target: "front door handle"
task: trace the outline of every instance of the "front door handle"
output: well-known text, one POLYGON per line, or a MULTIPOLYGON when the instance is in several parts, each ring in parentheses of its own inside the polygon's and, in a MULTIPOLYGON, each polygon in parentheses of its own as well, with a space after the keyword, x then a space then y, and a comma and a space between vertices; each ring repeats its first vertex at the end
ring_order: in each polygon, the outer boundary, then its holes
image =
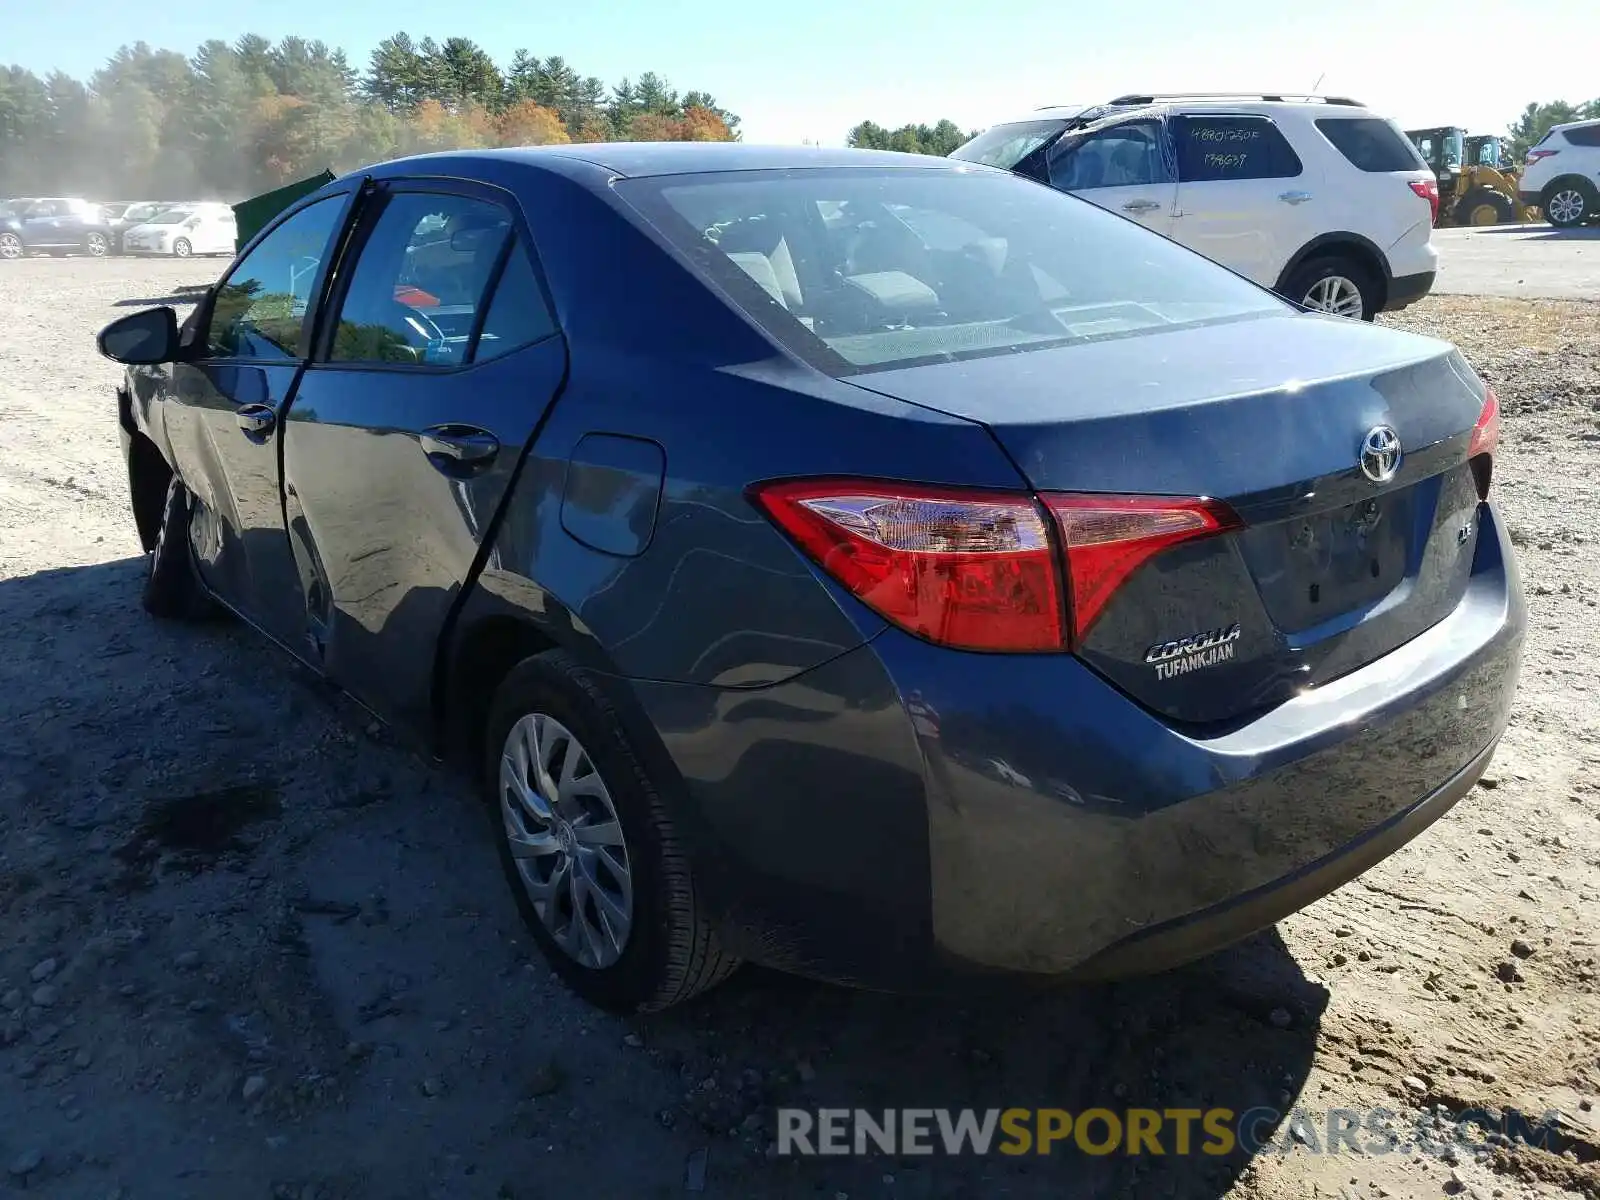
POLYGON ((273 408, 262 404, 247 404, 236 410, 236 420, 239 427, 248 435, 264 437, 271 432, 276 422, 276 415, 273 408))
POLYGON ((1152 211, 1161 207, 1160 203, 1146 199, 1132 199, 1121 205, 1126 212, 1141 213, 1152 211))
POLYGON ((1309 201, 1313 198, 1311 193, 1306 191, 1289 191, 1280 194, 1278 198, 1284 202, 1293 205, 1297 205, 1309 201))
POLYGON ((500 445, 497 438, 491 433, 476 427, 454 424, 443 424, 422 430, 418 442, 432 464, 445 470, 481 467, 488 464, 497 455, 500 445))

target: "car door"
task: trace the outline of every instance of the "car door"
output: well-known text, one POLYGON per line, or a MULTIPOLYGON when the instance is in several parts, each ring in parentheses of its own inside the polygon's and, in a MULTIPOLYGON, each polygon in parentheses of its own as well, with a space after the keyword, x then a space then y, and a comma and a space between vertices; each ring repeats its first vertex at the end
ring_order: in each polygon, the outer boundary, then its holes
POLYGON ((363 215, 352 266, 340 268, 340 283, 286 422, 284 448, 286 513, 306 603, 306 624, 322 667, 330 677, 388 719, 418 728, 427 725, 435 645, 522 457, 565 377, 566 352, 537 272, 527 228, 508 193, 455 181, 405 181, 384 185, 363 215))
POLYGON ((30 249, 55 249, 73 245, 72 240, 62 232, 62 224, 68 210, 67 200, 47 199, 36 202, 25 212, 23 238, 30 249))
POLYGON ((1274 287, 1290 258, 1320 232, 1328 232, 1329 198, 1322 194, 1322 181, 1305 165, 1275 123, 1263 114, 1181 114, 1170 122, 1178 163, 1178 196, 1172 238, 1264 286, 1274 287))
POLYGON ((310 660, 304 641, 304 606, 285 529, 280 482, 280 439, 284 416, 293 400, 310 346, 310 325, 335 249, 361 185, 358 179, 348 187, 305 202, 285 215, 256 242, 213 290, 194 323, 194 345, 173 370, 167 428, 178 471, 198 501, 192 532, 199 570, 209 590, 264 631, 310 660))
POLYGON ((1133 220, 1163 235, 1170 233, 1176 202, 1176 176, 1162 118, 1146 115, 1063 137, 1048 151, 1047 168, 1050 184, 1133 220))

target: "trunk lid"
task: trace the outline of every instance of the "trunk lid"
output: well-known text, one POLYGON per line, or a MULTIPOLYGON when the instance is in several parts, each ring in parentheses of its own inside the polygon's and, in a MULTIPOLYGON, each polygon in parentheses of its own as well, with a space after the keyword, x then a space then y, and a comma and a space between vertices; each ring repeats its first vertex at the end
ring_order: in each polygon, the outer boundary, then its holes
POLYGON ((1484 399, 1484 388, 1456 350, 1446 343, 1338 318, 1288 314, 1082 343, 1046 350, 868 373, 849 377, 859 386, 985 424, 1037 491, 1212 497, 1228 502, 1242 519, 1244 528, 1168 548, 1136 570, 1109 601, 1078 648, 1085 661, 1142 703, 1176 721, 1203 725, 1241 718, 1372 661, 1442 620, 1463 596, 1476 542, 1478 495, 1466 454, 1484 399), (1393 477, 1376 482, 1361 469, 1363 442, 1385 425, 1398 437, 1402 455, 1393 477))

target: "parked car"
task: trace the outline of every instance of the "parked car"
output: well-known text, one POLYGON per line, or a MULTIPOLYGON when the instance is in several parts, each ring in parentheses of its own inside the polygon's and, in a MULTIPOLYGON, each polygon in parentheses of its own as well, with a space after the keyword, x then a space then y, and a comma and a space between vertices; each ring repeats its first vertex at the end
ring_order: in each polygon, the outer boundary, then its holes
POLYGON ((121 238, 125 253, 168 255, 183 258, 193 255, 233 255, 236 248, 236 226, 233 211, 227 204, 207 202, 170 206, 150 217, 141 225, 128 229, 121 238))
POLYGON ((173 206, 173 201, 139 201, 106 206, 112 235, 112 248, 114 253, 124 254, 123 238, 128 231, 148 221, 161 212, 173 206))
POLYGON ((1600 119, 1555 125, 1528 151, 1519 187, 1519 198, 1524 204, 1540 206, 1550 224, 1563 228, 1574 227, 1600 218, 1600 119))
POLYGON ((1045 109, 986 131, 953 152, 952 157, 1003 167, 1081 196, 1181 243, 1309 308, 1370 320, 1379 312, 1401 309, 1429 294, 1435 278, 1438 254, 1430 239, 1439 201, 1436 177, 1398 127, 1349 99, 1256 94, 1231 96, 1124 96, 1102 105, 1045 109))
POLYGON ((26 254, 39 252, 60 255, 76 252, 98 257, 107 254, 111 244, 110 227, 100 205, 81 198, 36 198, 18 211, 14 202, 8 215, 0 217, 0 259, 18 259, 26 254))
POLYGON ((1510 539, 1490 494, 1500 419, 1494 394, 1449 343, 1302 309, 1139 225, 1005 171, 925 156, 745 145, 620 143, 416 156, 352 172, 288 207, 253 240, 181 327, 167 306, 127 315, 100 332, 100 351, 129 367, 117 401, 135 519, 149 562, 142 603, 162 618, 234 612, 388 720, 480 777, 505 867, 533 936, 557 971, 593 1003, 627 1011, 669 1006, 722 979, 740 958, 864 987, 923 989, 963 976, 1113 977, 1175 964, 1252 933, 1338 886, 1414 837, 1473 786, 1504 731, 1518 673, 1526 612, 1510 539), (445 270, 455 303, 402 302, 445 270), (445 228, 456 260, 406 253, 445 228))

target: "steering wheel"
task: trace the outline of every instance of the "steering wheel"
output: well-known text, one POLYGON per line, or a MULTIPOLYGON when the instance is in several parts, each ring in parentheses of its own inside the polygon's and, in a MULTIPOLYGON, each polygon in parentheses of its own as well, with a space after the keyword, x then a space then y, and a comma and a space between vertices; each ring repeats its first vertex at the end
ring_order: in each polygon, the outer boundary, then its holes
POLYGON ((393 304, 404 326, 413 330, 420 330, 423 336, 422 343, 416 348, 425 349, 429 342, 442 342, 445 336, 442 330, 422 311, 405 304, 396 299, 393 304))

